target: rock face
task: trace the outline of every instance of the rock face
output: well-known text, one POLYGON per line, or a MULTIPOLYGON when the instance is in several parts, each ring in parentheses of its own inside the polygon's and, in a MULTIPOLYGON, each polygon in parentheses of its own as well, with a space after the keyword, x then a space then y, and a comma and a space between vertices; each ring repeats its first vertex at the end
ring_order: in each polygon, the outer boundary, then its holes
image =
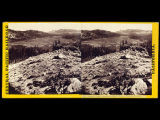
POLYGON ((119 52, 113 53, 95 58, 90 61, 89 61, 82 63, 82 73, 81 77, 82 83, 82 93, 85 94, 109 94, 113 95, 118 94, 122 94, 129 95, 127 94, 134 95, 132 94, 137 95, 151 94, 151 82, 152 76, 151 72, 152 64, 151 58, 148 57, 148 54, 145 49, 143 49, 136 47, 130 47, 130 48, 119 52))
POLYGON ((81 70, 80 66, 81 60, 79 51, 75 51, 73 52, 69 50, 67 51, 61 49, 54 52, 51 52, 32 57, 29 58, 24 61, 14 64, 9 65, 9 79, 10 87, 16 89, 14 90, 18 92, 16 93, 25 94, 63 94, 78 93, 80 88, 81 82, 80 78, 81 70))

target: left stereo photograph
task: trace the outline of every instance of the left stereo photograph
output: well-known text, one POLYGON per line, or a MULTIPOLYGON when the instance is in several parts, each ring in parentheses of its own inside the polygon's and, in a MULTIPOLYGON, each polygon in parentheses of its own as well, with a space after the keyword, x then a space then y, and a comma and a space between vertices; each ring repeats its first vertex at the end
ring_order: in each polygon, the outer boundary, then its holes
POLYGON ((41 23, 42 24, 36 23, 8 23, 6 29, 4 32, 5 36, 8 49, 9 58, 8 65, 9 63, 8 78, 8 94, 79 94, 81 90, 81 82, 80 78, 81 72, 80 65, 81 61, 80 44, 80 37, 81 33, 79 29, 64 29, 65 25, 67 27, 73 28, 77 25, 73 23, 68 24, 66 23, 61 24, 57 23, 47 23, 49 24, 41 23))

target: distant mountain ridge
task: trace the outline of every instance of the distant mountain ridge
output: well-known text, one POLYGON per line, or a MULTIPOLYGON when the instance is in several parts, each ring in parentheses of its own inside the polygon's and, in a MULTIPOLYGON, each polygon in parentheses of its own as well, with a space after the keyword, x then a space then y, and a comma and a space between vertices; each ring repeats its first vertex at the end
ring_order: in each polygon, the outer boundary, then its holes
POLYGON ((53 30, 48 33, 55 34, 67 34, 78 33, 82 32, 80 30, 68 29, 61 29, 57 30, 53 30))
POLYGON ((18 31, 10 29, 8 30, 9 32, 8 31, 9 35, 8 36, 11 41, 17 41, 29 39, 38 38, 44 37, 51 36, 51 34, 40 31, 34 30, 20 31, 18 31))
POLYGON ((117 33, 125 35, 134 34, 140 35, 139 34, 143 35, 146 34, 144 35, 149 34, 153 33, 152 32, 152 30, 147 30, 133 29, 126 29, 128 30, 123 30, 117 31, 117 33))
POLYGON ((81 33, 81 38, 84 40, 93 39, 102 38, 115 37, 120 35, 118 33, 110 32, 110 31, 95 29, 97 30, 82 30, 81 33))

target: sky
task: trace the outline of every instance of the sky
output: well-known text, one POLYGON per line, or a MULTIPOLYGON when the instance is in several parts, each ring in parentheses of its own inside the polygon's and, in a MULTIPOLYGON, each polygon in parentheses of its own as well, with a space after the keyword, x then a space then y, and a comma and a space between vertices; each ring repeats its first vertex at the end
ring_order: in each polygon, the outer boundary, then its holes
POLYGON ((9 29, 17 30, 21 31, 30 30, 37 30, 47 32, 49 32, 53 30, 66 29, 84 30, 90 30, 99 29, 106 30, 114 32, 121 30, 132 29, 150 30, 152 30, 152 24, 148 24, 140 23, 142 24, 132 23, 58 23, 60 22, 54 23, 56 22, 52 23, 40 23, 36 22, 38 23, 9 23, 9 29))

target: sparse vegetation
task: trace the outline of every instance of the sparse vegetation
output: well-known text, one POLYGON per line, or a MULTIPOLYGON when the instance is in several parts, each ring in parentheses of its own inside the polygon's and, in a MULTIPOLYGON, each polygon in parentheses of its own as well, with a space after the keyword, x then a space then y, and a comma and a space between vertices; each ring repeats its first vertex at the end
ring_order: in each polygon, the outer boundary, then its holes
POLYGON ((60 49, 62 47, 60 41, 61 40, 55 40, 53 43, 52 49, 53 51, 56 50, 60 49))
POLYGON ((149 39, 140 45, 145 48, 146 48, 147 52, 148 52, 149 56, 152 56, 152 39, 149 39))
POLYGON ((129 48, 130 48, 131 44, 128 43, 127 40, 122 40, 124 41, 121 41, 120 45, 120 49, 118 50, 122 51, 120 50, 125 50, 129 48))

